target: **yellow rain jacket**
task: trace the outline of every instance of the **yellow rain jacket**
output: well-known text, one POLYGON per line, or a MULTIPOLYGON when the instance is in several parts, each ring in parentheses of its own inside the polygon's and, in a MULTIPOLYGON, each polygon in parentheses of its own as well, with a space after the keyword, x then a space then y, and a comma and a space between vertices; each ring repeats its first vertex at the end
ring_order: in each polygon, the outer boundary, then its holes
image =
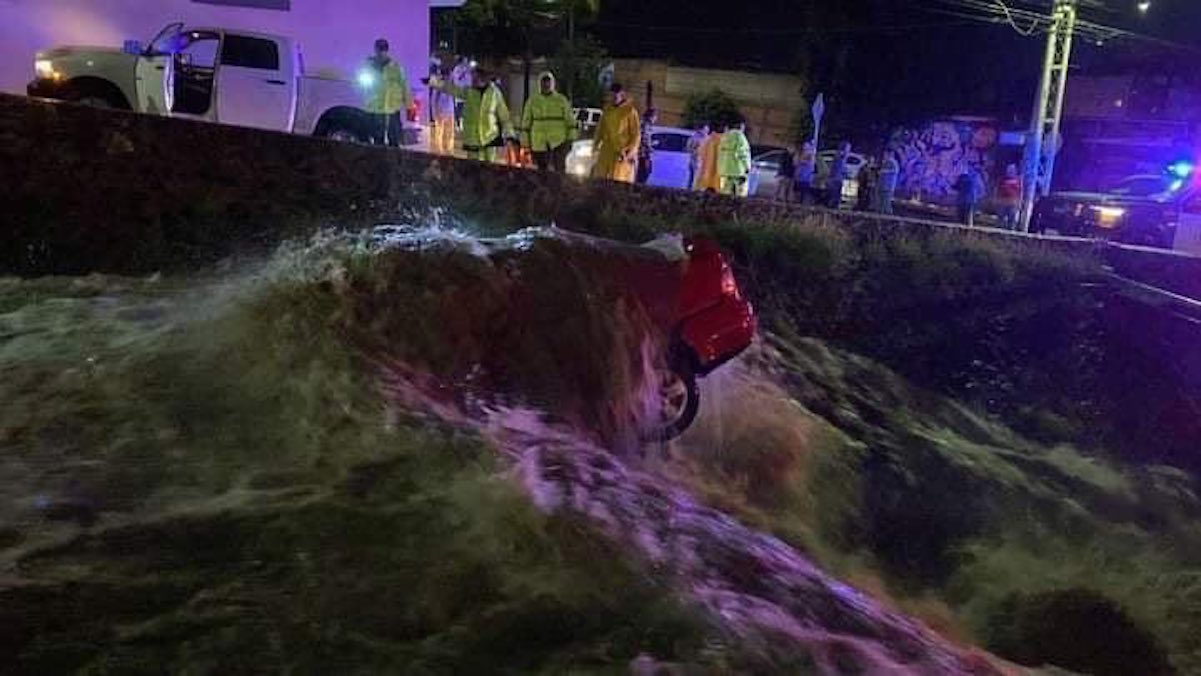
POLYGON ((632 102, 628 100, 620 106, 606 106, 599 121, 596 133, 594 151, 597 158, 593 173, 593 177, 631 183, 635 180, 638 151, 641 140, 641 126, 640 117, 632 102), (624 152, 625 161, 621 161, 624 152))
MULTIPOLYGON (((576 139, 577 129, 570 102, 564 95, 554 90, 550 95, 544 94, 539 90, 531 95, 524 108, 522 122, 522 144, 534 152, 546 152, 557 148, 576 139)), ((549 71, 539 75, 537 83, 548 77, 554 82, 554 76, 549 71)))
POLYGON ((393 114, 406 109, 412 102, 412 96, 404 70, 393 59, 380 60, 373 56, 367 60, 365 68, 375 76, 374 83, 366 92, 365 108, 369 113, 384 114, 393 114))
POLYGON ((718 168, 720 176, 724 178, 740 178, 744 179, 748 176, 751 166, 751 151, 749 142, 745 134, 740 129, 731 129, 723 135, 720 145, 718 168))
POLYGON ((708 191, 718 192, 721 188, 721 182, 718 170, 720 148, 723 135, 718 133, 711 133, 701 144, 698 152, 699 160, 699 166, 694 181, 694 190, 703 192, 708 191))
POLYGON ((513 134, 510 112, 502 93, 494 84, 490 83, 483 88, 469 87, 461 87, 448 82, 431 80, 430 86, 440 89, 465 102, 463 117, 462 143, 465 149, 481 149, 492 145, 502 134, 506 136, 513 134))

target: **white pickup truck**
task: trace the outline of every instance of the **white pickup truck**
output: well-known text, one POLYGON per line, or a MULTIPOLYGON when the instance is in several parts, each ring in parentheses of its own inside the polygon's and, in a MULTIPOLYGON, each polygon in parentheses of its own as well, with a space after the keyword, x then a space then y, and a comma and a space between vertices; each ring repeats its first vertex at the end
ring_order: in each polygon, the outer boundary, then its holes
POLYGON ((166 26, 150 44, 127 43, 124 49, 93 47, 60 47, 37 53, 35 61, 36 78, 27 88, 29 95, 133 111, 344 140, 365 141, 369 138, 370 118, 362 108, 363 94, 354 83, 341 79, 306 76, 300 47, 288 38, 230 29, 187 27, 181 22, 166 26))

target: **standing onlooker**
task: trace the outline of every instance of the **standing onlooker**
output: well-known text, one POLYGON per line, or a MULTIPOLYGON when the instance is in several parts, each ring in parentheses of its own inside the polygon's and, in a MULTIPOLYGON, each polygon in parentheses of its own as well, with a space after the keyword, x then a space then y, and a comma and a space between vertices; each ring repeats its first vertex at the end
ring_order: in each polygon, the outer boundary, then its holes
POLYGON ((593 177, 629 183, 634 181, 637 168, 639 148, 641 144, 641 119, 629 96, 620 84, 614 83, 610 89, 610 98, 603 111, 595 133, 594 152, 597 159, 592 172, 593 177))
POLYGON ((1006 169, 1006 174, 999 184, 997 191, 997 205, 1002 227, 1011 230, 1016 230, 1018 223, 1018 216, 1022 198, 1022 184, 1016 164, 1009 164, 1006 169))
POLYGON ((702 125, 692 134, 687 143, 686 149, 689 154, 689 176, 688 185, 689 189, 695 189, 697 173, 700 168, 701 162, 701 149, 710 132, 710 126, 706 123, 702 125))
POLYGON ((719 172, 721 179, 721 193, 729 196, 746 197, 748 193, 748 181, 751 164, 751 154, 749 141, 745 134, 746 125, 744 121, 740 121, 729 128, 720 141, 719 154, 719 172))
POLYGON ((857 173, 857 181, 858 185, 855 209, 864 212, 874 211, 878 200, 877 194, 878 186, 878 169, 874 162, 869 160, 860 169, 857 173))
POLYGON ((389 56, 390 47, 387 40, 381 38, 375 42, 373 56, 369 57, 366 64, 368 75, 365 108, 373 117, 371 139, 374 144, 396 146, 401 145, 402 124, 399 112, 407 109, 413 100, 404 70, 389 56))
POLYGON ((806 141, 801 147, 797 161, 794 176, 794 192, 799 202, 805 205, 811 205, 815 203, 814 185, 817 171, 817 156, 815 144, 811 141, 806 141))
POLYGON ((876 209, 880 214, 892 214, 896 189, 899 180, 900 166, 893 153, 886 151, 882 157, 879 170, 878 187, 878 195, 876 209))
POLYGON ((538 168, 566 174, 566 159, 578 132, 571 105, 567 98, 557 91, 554 75, 548 71, 539 76, 540 90, 527 101, 524 109, 522 127, 523 145, 529 149, 538 168))
POLYGON ((794 188, 793 181, 796 169, 796 156, 790 149, 783 152, 778 169, 776 174, 778 181, 774 198, 777 201, 790 202, 794 200, 794 188))
POLYGON ((702 143, 698 153, 699 157, 698 171, 694 180, 693 189, 699 192, 717 193, 721 188, 721 182, 719 170, 720 150, 721 141, 724 135, 725 127, 720 125, 715 125, 708 136, 702 143))
MULTIPOLYGON (((475 67, 470 60, 463 56, 459 56, 455 65, 450 74, 450 82, 457 87, 465 89, 470 87, 473 82, 473 71, 475 67)), ((459 131, 463 130, 463 118, 465 105, 465 101, 461 100, 456 100, 456 124, 459 131)))
POLYGON ((653 127, 657 122, 657 109, 649 108, 643 117, 641 128, 641 138, 638 157, 638 168, 636 178, 636 184, 646 185, 653 171, 653 127))
POLYGON ((959 222, 970 227, 974 225, 974 219, 984 190, 983 183, 978 172, 975 167, 968 166, 958 178, 955 185, 957 196, 958 218, 959 222))
MULTIPOLYGON (((457 101, 454 96, 431 85, 428 94, 432 119, 432 125, 430 143, 430 151, 436 154, 454 155, 456 144, 455 137, 457 124, 456 119, 457 101)), ((439 68, 433 75, 436 78, 446 74, 439 68)))
POLYGON ((832 162, 826 180, 826 207, 837 210, 841 205, 844 186, 847 176, 847 169, 852 147, 850 142, 844 142, 832 162))
POLYGON ((463 117, 463 147, 469 158, 487 162, 495 162, 498 156, 498 149, 504 146, 505 139, 512 136, 512 127, 510 113, 501 91, 482 70, 473 71, 473 82, 471 88, 464 88, 431 77, 430 86, 448 93, 465 102, 463 117))

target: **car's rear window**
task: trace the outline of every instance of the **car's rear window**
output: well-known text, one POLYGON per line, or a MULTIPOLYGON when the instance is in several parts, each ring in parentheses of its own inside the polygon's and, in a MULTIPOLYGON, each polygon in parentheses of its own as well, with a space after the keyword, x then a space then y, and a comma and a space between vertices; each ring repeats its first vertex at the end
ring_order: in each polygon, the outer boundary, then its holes
POLYGON ((275 71, 280 69, 280 58, 277 43, 271 40, 234 35, 226 35, 223 47, 221 64, 231 66, 275 71))
POLYGON ((687 148, 688 137, 683 135, 668 133, 660 133, 652 135, 655 150, 663 152, 686 152, 687 148))

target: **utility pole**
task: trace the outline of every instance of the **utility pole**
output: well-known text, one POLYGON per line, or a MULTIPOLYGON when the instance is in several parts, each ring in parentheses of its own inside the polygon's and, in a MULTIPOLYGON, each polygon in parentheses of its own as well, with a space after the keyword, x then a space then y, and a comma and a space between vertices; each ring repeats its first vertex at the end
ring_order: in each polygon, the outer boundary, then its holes
POLYGON ((1026 143, 1023 172, 1023 199, 1021 217, 1022 229, 1028 232, 1036 198, 1050 193, 1056 157, 1061 145, 1060 135, 1064 101, 1068 81, 1073 39, 1078 13, 1078 0, 1054 0, 1046 54, 1029 137, 1026 143))

